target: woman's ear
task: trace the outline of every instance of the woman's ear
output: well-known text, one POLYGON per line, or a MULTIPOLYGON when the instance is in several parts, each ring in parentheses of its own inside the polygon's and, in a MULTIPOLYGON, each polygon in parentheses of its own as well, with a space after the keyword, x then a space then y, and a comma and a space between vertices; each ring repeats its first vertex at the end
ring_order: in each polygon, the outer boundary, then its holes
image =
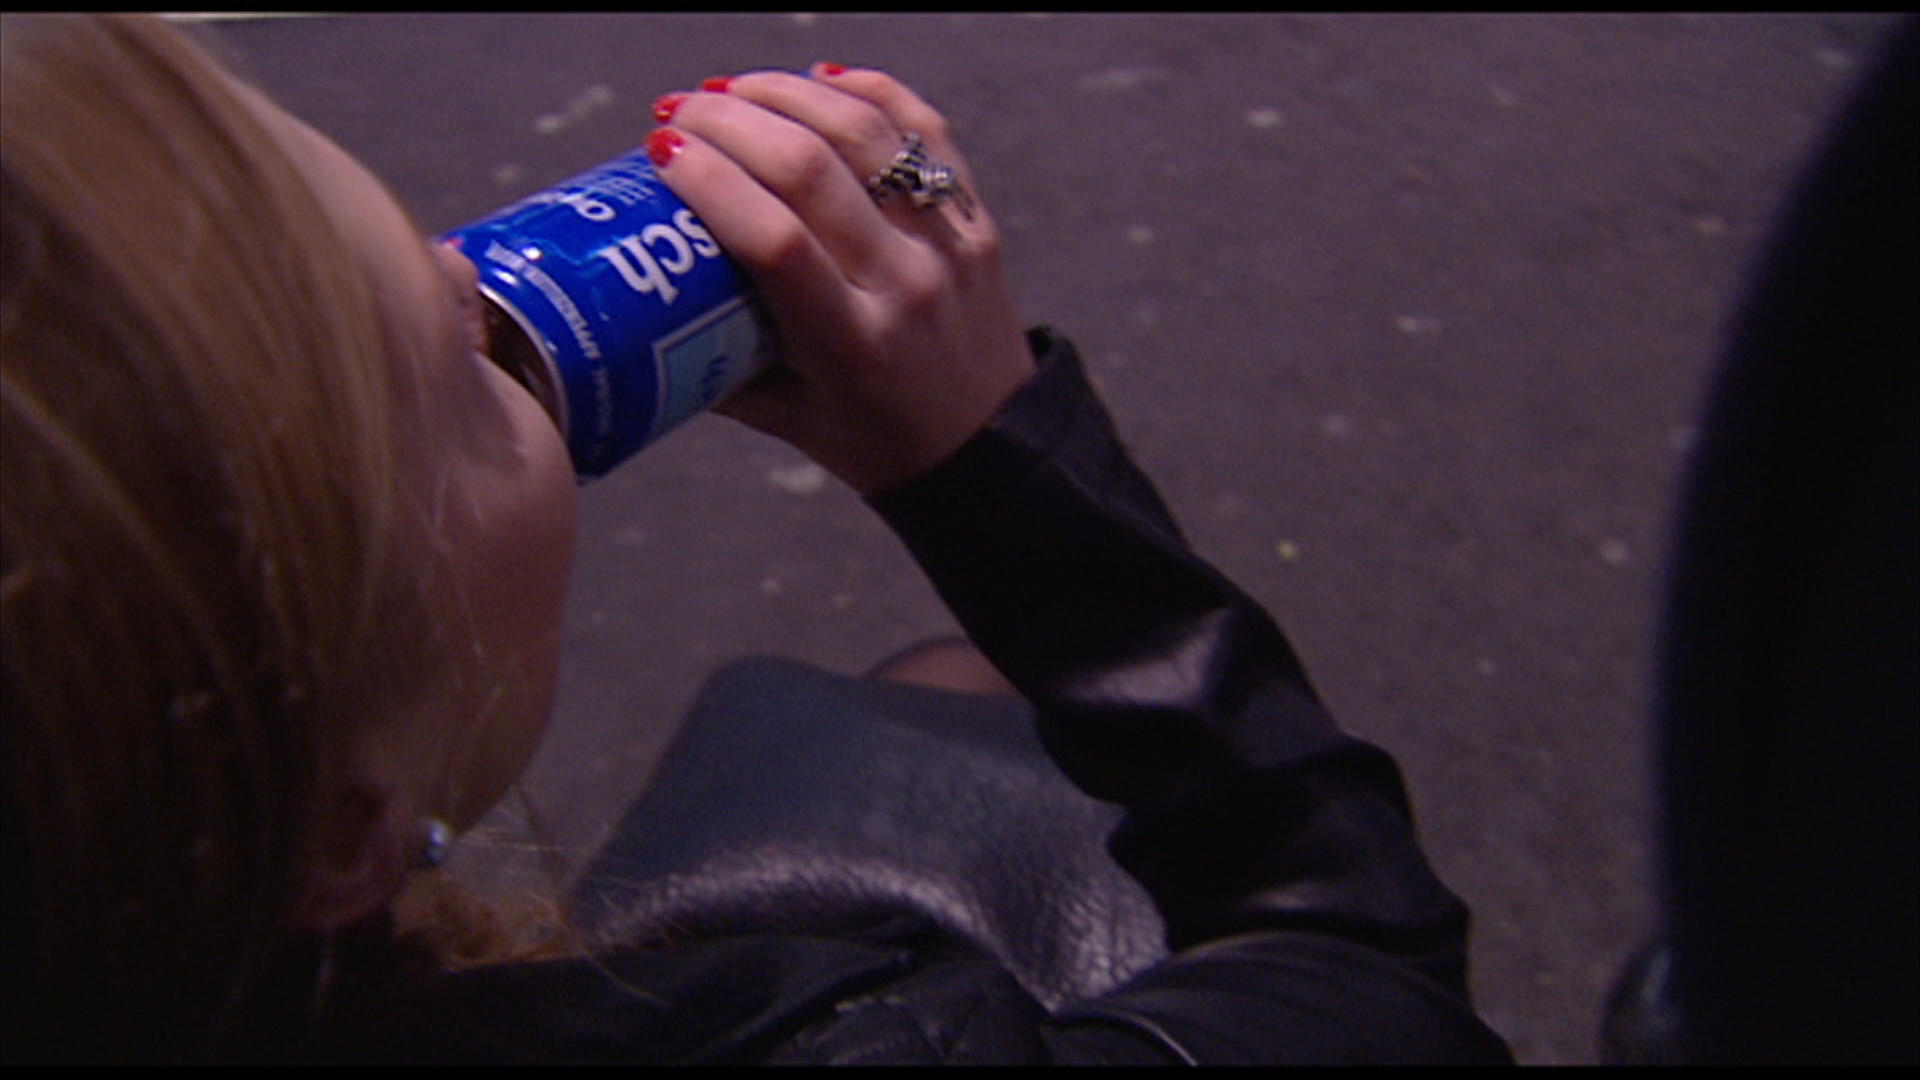
POLYGON ((407 879, 409 831, 412 817, 405 798, 394 788, 355 782, 337 798, 327 819, 317 824, 293 910, 294 925, 308 931, 325 931, 353 924, 381 910, 397 895, 407 879))

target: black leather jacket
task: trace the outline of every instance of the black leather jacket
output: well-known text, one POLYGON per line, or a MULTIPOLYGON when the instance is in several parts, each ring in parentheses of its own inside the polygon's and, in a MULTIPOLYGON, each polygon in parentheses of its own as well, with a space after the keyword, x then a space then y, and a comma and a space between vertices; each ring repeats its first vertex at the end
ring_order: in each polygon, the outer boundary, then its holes
MULTIPOLYGON (((1149 897, 1165 942, 1098 978, 1079 968, 1051 984, 1018 961, 1025 944, 984 947, 933 903, 881 903, 816 918, 772 894, 758 894, 770 918, 688 927, 686 874, 647 872, 684 902, 647 947, 614 949, 593 959, 496 967, 440 978, 335 1029, 323 1052, 350 1059, 510 1062, 1508 1062, 1508 1047, 1474 1015, 1465 986, 1466 908, 1434 876, 1417 845, 1397 767, 1383 751, 1340 732, 1325 712, 1281 633, 1257 604, 1190 551, 1156 492, 1124 452, 1069 343, 1043 328, 1029 335, 1041 370, 984 431, 927 476, 870 503, 906 543, 970 636, 1031 702, 1041 744, 1075 785, 1109 806, 1111 857, 1149 897)), ((1061 926, 1127 924, 1109 889, 1069 859, 1054 877, 1083 898, 1061 926)), ((1014 846, 1046 825, 1030 814, 998 835, 1014 846)), ((653 858, 672 838, 630 844, 653 858)), ((795 813, 782 805, 767 813, 776 826, 795 813)))

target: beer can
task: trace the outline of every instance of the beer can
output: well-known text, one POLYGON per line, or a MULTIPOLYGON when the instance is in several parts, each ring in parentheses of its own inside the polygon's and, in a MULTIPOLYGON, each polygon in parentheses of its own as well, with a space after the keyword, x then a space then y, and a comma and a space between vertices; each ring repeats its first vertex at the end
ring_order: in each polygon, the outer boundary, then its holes
POLYGON ((773 333, 743 271, 727 257, 698 218, 659 178, 644 150, 634 151, 518 201, 444 236, 475 264, 486 305, 491 357, 538 397, 562 430, 577 473, 582 480, 599 476, 727 395, 773 361, 773 333))

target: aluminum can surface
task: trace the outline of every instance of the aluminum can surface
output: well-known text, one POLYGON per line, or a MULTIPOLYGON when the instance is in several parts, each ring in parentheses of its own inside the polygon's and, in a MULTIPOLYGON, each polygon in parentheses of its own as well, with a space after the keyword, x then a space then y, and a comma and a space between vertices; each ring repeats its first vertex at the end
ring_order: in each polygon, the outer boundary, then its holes
POLYGON ((661 182, 644 151, 634 151, 514 203, 444 236, 474 263, 486 302, 493 358, 538 396, 562 430, 578 476, 597 477, 684 421, 702 412, 773 361, 773 334, 744 274, 723 252, 693 213, 661 182))

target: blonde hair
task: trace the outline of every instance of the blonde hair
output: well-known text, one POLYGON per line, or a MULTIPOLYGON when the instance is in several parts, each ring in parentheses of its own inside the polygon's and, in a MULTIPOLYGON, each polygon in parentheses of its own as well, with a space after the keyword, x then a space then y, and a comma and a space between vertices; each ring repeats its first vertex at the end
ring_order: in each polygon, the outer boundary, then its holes
POLYGON ((410 365, 361 262, 225 74, 178 30, 151 18, 7 17, 0 41, 0 655, 4 668, 0 891, 6 928, 6 1056, 215 1057, 241 1038, 275 979, 292 897, 313 846, 328 844, 325 801, 339 783, 354 732, 400 691, 394 661, 431 632, 420 585, 435 557, 421 518, 423 435, 410 365))

